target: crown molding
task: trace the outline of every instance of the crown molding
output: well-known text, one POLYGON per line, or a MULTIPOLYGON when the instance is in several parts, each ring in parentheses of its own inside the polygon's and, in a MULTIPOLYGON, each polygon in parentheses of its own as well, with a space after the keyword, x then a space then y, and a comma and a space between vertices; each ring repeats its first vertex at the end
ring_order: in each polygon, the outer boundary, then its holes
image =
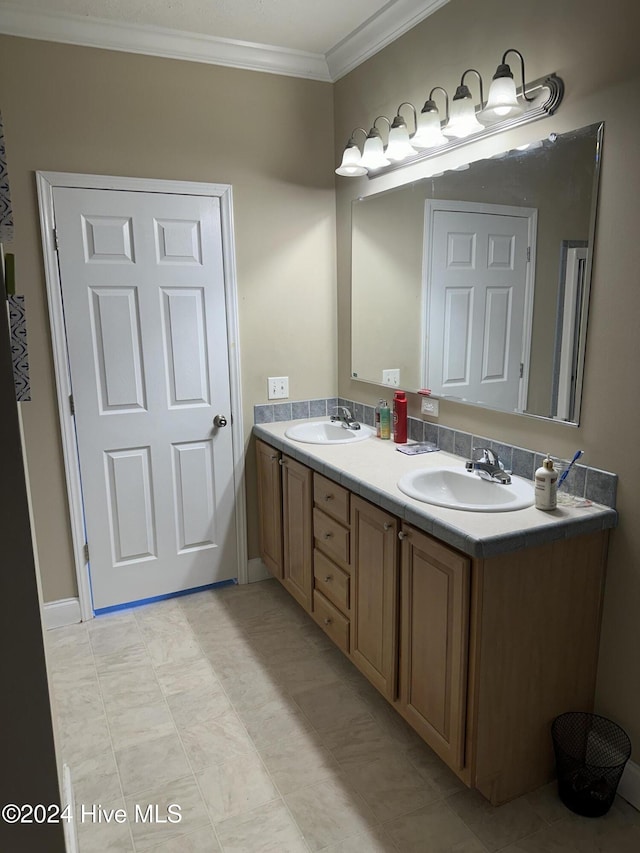
POLYGON ((324 55, 284 48, 130 23, 123 23, 74 15, 29 10, 10 4, 0 3, 0 33, 28 38, 205 63, 304 78, 332 83, 324 55))
POLYGON ((244 41, 220 38, 164 28, 54 12, 25 9, 13 3, 0 2, 0 33, 21 37, 218 65, 327 82, 335 82, 448 2, 448 0, 397 0, 387 5, 334 47, 325 55, 244 41))
POLYGON ((335 82, 391 43, 450 1, 448 0, 398 0, 388 4, 380 12, 373 16, 327 52, 326 59, 331 80, 335 82))

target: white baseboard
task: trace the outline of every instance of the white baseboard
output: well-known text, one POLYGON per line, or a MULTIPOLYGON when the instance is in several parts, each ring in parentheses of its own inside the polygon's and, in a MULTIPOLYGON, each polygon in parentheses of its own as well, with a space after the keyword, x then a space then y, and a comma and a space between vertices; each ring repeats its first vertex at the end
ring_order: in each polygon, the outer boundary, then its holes
POLYGON ((44 603, 42 609, 42 614, 43 624, 46 629, 52 629, 66 626, 82 622, 79 598, 70 598, 66 599, 44 603))
POLYGON ((63 764, 62 789, 62 809, 69 808, 72 819, 63 821, 65 844, 67 853, 78 853, 79 850, 76 825, 75 800, 70 769, 67 764, 63 764))
POLYGON ((253 558, 248 560, 248 582, 251 583, 264 580, 273 577, 263 562, 260 558, 253 558))
POLYGON ((637 809, 640 810, 640 765, 630 760, 626 766, 618 788, 618 794, 637 809))

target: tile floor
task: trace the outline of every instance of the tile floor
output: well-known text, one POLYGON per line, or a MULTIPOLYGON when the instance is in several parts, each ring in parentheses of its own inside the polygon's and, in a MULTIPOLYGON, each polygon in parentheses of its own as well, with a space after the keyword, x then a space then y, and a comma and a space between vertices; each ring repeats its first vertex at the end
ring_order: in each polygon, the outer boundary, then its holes
POLYGON ((179 823, 93 822, 89 816, 77 824, 81 853, 140 853, 264 853, 488 853, 638 853, 640 849, 640 813, 619 798, 608 816, 594 821, 577 817, 561 806, 553 784, 499 808, 493 808, 478 794, 465 788, 349 663, 274 580, 243 587, 233 586, 149 605, 47 633, 48 662, 56 712, 60 754, 72 769, 78 810, 97 803, 105 810, 122 807, 131 818, 139 805, 157 804, 163 818, 168 804, 179 804, 182 818, 179 823))

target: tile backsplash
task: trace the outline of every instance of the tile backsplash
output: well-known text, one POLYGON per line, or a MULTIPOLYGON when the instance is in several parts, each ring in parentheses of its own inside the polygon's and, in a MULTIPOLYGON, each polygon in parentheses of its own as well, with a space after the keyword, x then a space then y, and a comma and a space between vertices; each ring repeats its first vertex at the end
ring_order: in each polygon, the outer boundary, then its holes
MULTIPOLYGON (((467 459, 471 457, 472 448, 486 446, 495 451, 507 470, 520 477, 533 480, 535 471, 542 463, 545 453, 513 446, 484 436, 479 436, 460 431, 429 421, 408 417, 408 437, 414 441, 432 441, 442 450, 467 459)), ((355 419, 370 426, 374 426, 374 407, 342 398, 320 398, 311 400, 255 405, 254 410, 254 423, 259 424, 314 417, 324 417, 330 415, 336 405, 344 405, 350 409, 355 419)), ((566 479, 562 489, 573 495, 586 498, 600 504, 615 508, 618 475, 598 469, 575 464, 566 479)), ((565 467, 569 461, 553 457, 556 466, 565 467)))

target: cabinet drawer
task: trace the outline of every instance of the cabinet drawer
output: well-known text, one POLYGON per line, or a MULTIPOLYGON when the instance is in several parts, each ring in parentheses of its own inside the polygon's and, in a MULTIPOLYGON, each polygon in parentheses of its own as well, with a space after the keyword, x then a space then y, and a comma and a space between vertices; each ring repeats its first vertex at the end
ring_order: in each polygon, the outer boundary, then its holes
POLYGON ((316 507, 313 511, 313 519, 314 535, 317 547, 332 559, 347 568, 349 564, 349 530, 345 528, 316 507))
POLYGON ((349 521, 349 494, 348 490, 317 473, 314 473, 314 503, 326 513, 345 524, 348 525, 349 521))
POLYGON ((313 597, 313 615, 316 621, 341 650, 348 654, 349 651, 349 620, 338 611, 318 590, 314 590, 313 597))
POLYGON ((314 570, 315 586, 321 593, 341 610, 346 613, 349 609, 349 591, 350 579, 349 575, 332 562, 316 548, 314 552, 314 570))

